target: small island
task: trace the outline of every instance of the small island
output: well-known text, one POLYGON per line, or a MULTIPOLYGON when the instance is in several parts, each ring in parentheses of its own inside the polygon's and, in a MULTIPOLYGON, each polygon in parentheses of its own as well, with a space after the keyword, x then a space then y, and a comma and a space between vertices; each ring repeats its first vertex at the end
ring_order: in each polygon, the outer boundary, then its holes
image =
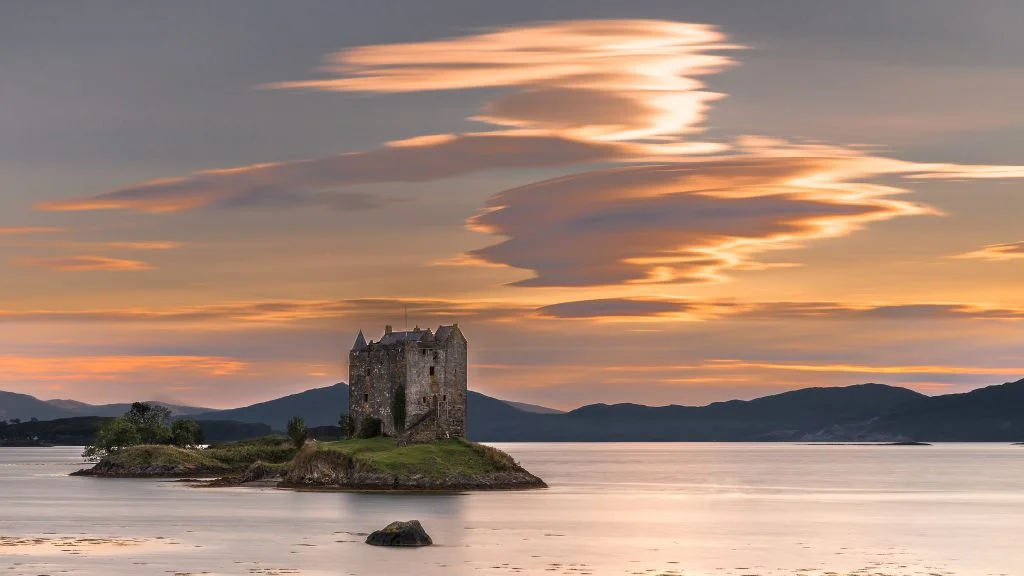
POLYGON ((90 469, 78 471, 73 475, 109 478, 218 478, 209 486, 271 486, 296 489, 363 491, 378 490, 422 491, 514 490, 547 487, 544 482, 521 467, 511 456, 495 448, 456 438, 401 446, 392 438, 382 437, 325 442, 307 441, 299 451, 288 437, 272 436, 204 448, 183 448, 166 445, 137 445, 109 453, 90 469))
POLYGON ((321 442, 307 440, 306 423, 296 415, 288 425, 288 436, 270 436, 202 448, 201 429, 190 419, 172 422, 168 409, 141 403, 133 404, 130 412, 104 426, 84 455, 99 462, 92 468, 74 473, 83 476, 127 478, 151 477, 180 478, 218 477, 211 486, 270 485, 284 488, 328 490, 505 490, 547 487, 544 482, 521 467, 511 456, 497 449, 465 440, 467 407, 467 341, 457 324, 439 327, 436 332, 426 328, 397 333, 388 325, 379 341, 367 341, 360 330, 350 351, 349 413, 340 415, 338 427, 347 440, 321 442))

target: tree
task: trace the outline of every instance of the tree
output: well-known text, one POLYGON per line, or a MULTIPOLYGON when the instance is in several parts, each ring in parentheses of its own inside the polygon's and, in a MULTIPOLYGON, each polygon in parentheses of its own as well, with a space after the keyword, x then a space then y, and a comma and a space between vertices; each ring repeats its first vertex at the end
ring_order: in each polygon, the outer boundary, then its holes
POLYGON ((193 448, 197 447, 203 443, 203 434, 201 428, 195 420, 181 419, 174 422, 171 428, 171 441, 174 446, 185 448, 193 448))
POLYGON ((288 435, 291 439, 297 449, 301 449, 305 443, 307 436, 307 429, 303 418, 299 416, 293 416, 288 423, 288 435))
POLYGON ((354 423, 351 417, 348 413, 341 413, 338 423, 341 430, 342 438, 350 438, 355 435, 354 423))
POLYGON ((142 444, 167 444, 171 443, 172 436, 170 427, 171 413, 166 407, 139 402, 135 402, 128 413, 122 417, 135 427, 140 437, 142 444))
POLYGON ((39 422, 39 419, 36 417, 31 417, 30 420, 31 423, 35 423, 39 422))
POLYGON ((18 425, 22 423, 22 420, 19 418, 14 418, 10 420, 10 423, 14 425, 18 425))
POLYGON ((83 453, 83 457, 89 460, 95 460, 101 458, 107 454, 142 443, 138 427, 124 416, 113 420, 102 426, 97 435, 93 445, 87 447, 83 453))
POLYGON ((359 438, 365 439, 374 438, 382 435, 382 424, 380 419, 375 417, 365 417, 361 423, 358 435, 359 438))

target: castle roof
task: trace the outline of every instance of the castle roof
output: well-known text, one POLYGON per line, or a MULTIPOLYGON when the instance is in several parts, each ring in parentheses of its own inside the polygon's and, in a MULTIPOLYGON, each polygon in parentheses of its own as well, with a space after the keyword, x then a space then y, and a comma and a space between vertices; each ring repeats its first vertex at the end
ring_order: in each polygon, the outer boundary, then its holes
POLYGON ((426 340, 432 339, 433 335, 429 329, 423 330, 416 329, 411 331, 395 332, 386 333, 381 339, 379 343, 383 345, 391 345, 403 342, 420 342, 426 340))
POLYGON ((352 349, 355 350, 362 350, 367 348, 367 344, 362 331, 360 330, 358 334, 352 349))
POLYGON ((452 331, 454 326, 445 326, 441 325, 438 329, 435 335, 436 339, 442 341, 446 340, 452 331))

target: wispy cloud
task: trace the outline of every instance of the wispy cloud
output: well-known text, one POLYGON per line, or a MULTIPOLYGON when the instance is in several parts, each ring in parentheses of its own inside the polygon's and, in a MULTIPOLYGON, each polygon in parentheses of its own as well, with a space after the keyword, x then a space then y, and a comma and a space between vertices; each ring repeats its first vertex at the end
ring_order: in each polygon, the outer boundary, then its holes
POLYGON ((1024 259, 1024 241, 989 245, 977 250, 955 256, 956 258, 969 259, 977 259, 993 261, 1003 261, 1020 259, 1024 259))
POLYGON ((877 321, 950 320, 1024 320, 1024 308, 1005 307, 963 303, 864 303, 842 302, 746 302, 726 300, 692 300, 645 298, 609 298, 566 302, 540 307, 536 312, 538 316, 565 319, 608 321, 655 322, 664 320, 723 321, 742 319, 775 320, 873 320, 877 321))
POLYGON ((303 205, 326 206, 346 210, 363 210, 384 207, 390 200, 361 193, 322 192, 327 189, 377 182, 421 182, 466 174, 482 170, 570 165, 619 158, 629 152, 625 147, 611 143, 594 143, 553 136, 521 136, 476 134, 423 143, 407 144, 302 161, 253 165, 224 170, 203 171, 186 177, 146 182, 95 196, 46 202, 39 205, 39 209, 53 211, 78 211, 123 209, 152 213, 171 213, 206 207, 278 206, 287 207, 303 205))
POLYGON ((63 272, 116 271, 114 272, 152 270, 153 266, 145 262, 134 260, 120 259, 101 256, 68 256, 64 257, 44 258, 24 258, 15 260, 15 263, 22 266, 43 268, 63 272))
POLYGON ((181 375, 216 377, 237 374, 246 368, 246 362, 230 358, 203 356, 153 356, 123 355, 101 356, 71 356, 65 355, 54 357, 15 355, 0 355, 0 362, 5 368, 0 374, 0 383, 49 382, 69 381, 74 382, 101 381, 116 381, 134 378, 144 373, 158 373, 171 372, 181 375))
POLYGON ((332 78, 273 84, 273 88, 379 93, 499 87, 516 87, 515 91, 487 104, 482 114, 472 119, 514 129, 546 131, 589 140, 629 140, 674 137, 696 131, 710 103, 722 95, 706 91, 696 76, 718 73, 735 63, 719 52, 738 48, 712 25, 648 20, 599 20, 538 24, 437 41, 368 46, 345 50, 328 57, 321 70, 332 78))
POLYGON ((60 233, 64 231, 63 229, 54 227, 0 227, 0 236, 15 236, 60 233))

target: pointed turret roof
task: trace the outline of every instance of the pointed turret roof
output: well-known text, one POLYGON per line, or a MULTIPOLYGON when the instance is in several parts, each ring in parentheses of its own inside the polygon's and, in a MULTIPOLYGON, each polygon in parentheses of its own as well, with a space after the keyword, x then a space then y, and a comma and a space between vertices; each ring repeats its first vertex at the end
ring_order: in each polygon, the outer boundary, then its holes
POLYGON ((363 350, 367 348, 367 344, 361 329, 358 334, 354 344, 352 350, 358 351, 359 350, 363 350))

